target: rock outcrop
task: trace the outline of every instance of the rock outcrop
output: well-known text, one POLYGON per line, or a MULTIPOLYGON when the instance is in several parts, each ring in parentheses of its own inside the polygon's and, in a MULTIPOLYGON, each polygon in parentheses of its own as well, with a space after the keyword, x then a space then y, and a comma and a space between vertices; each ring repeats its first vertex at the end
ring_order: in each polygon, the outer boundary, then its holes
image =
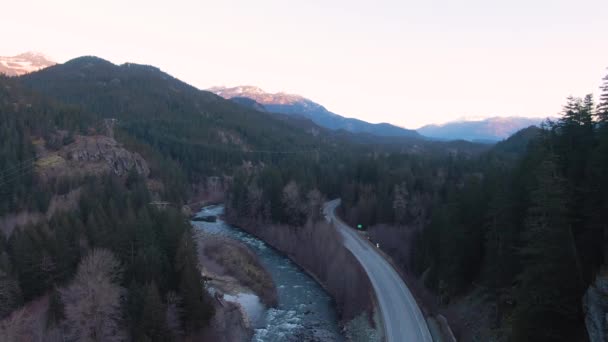
MULTIPOLYGON (((75 136, 72 142, 61 147, 57 150, 49 150, 42 139, 34 142, 37 147, 37 157, 34 163, 37 176, 48 182, 52 182, 62 178, 78 178, 112 173, 123 177, 133 170, 147 179, 147 183, 155 186, 149 188, 154 195, 156 189, 162 189, 162 183, 156 180, 148 179, 150 172, 148 164, 141 155, 127 150, 111 137, 103 136, 75 136)), ((80 195, 80 189, 76 188, 64 194, 53 194, 46 212, 25 211, 13 213, 0 217, 0 232, 8 238, 16 227, 40 222, 51 218, 56 212, 70 210, 77 207, 80 195)))
POLYGON ((120 145, 117 141, 110 137, 104 136, 76 136, 73 142, 67 145, 62 147, 56 152, 45 151, 42 158, 38 160, 38 170, 41 175, 47 177, 95 175, 111 172, 119 176, 125 176, 133 169, 139 174, 147 178, 150 172, 147 162, 138 153, 130 152, 120 145))
POLYGON ((604 268, 597 276, 595 281, 588 289, 583 299, 583 306, 585 313, 585 321, 589 338, 591 342, 603 342, 608 341, 608 268, 604 268))

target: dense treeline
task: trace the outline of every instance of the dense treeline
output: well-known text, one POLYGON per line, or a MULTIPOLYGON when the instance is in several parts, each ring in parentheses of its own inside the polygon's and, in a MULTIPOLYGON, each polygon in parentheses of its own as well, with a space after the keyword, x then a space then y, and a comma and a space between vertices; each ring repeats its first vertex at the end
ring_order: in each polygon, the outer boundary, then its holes
MULTIPOLYGON (((373 313, 373 301, 370 282, 364 270, 355 258, 342 244, 338 233, 323 218, 322 213, 325 197, 317 188, 332 187, 332 179, 322 180, 325 169, 313 166, 325 165, 300 157, 256 170, 238 172, 226 199, 226 220, 259 237, 280 251, 290 256, 292 260, 315 276, 332 296, 341 320, 348 322, 356 317, 372 317, 365 315, 373 313)), ((340 183, 336 180, 335 185, 340 183)))
POLYGON ((82 192, 78 210, 54 215, 50 221, 16 230, 7 241, 0 245, 2 256, 0 290, 2 297, 1 314, 5 316, 22 303, 55 291, 59 292, 57 303, 51 305, 50 317, 58 317, 57 321, 47 327, 57 333, 82 339, 93 338, 91 330, 73 330, 82 325, 108 325, 115 328, 103 332, 105 341, 125 335, 137 340, 164 340, 184 334, 191 334, 201 329, 212 315, 213 308, 203 287, 191 227, 179 211, 174 209, 159 210, 149 205, 149 194, 142 179, 133 172, 126 181, 113 176, 88 179, 82 192), (100 310, 95 305, 113 309, 100 310), (87 322, 93 317, 100 322, 87 322), (99 292, 97 297, 88 295, 99 292))
POLYGON ((187 85, 151 67, 129 64, 117 66, 94 57, 83 57, 16 80, 0 78, 0 132, 7 142, 0 149, 0 215, 25 210, 45 212, 52 195, 83 187, 78 211, 57 215, 48 222, 18 230, 2 246, 2 281, 11 295, 0 299, 6 305, 2 315, 24 302, 50 292, 53 321, 64 322, 74 319, 78 298, 67 294, 87 288, 87 274, 100 274, 111 293, 119 294, 108 299, 108 312, 118 311, 127 319, 111 325, 107 333, 116 335, 122 332, 138 339, 198 330, 211 313, 197 273, 189 227, 175 210, 160 211, 148 206, 150 193, 135 173, 126 179, 107 178, 92 180, 42 182, 32 171, 37 145, 43 140, 51 151, 69 143, 73 134, 97 134, 103 119, 116 119, 113 135, 130 150, 139 152, 150 165, 150 178, 162 181, 158 197, 180 205, 188 199, 193 185, 204 181, 206 176, 222 176, 229 180, 226 213, 245 222, 273 225, 272 236, 295 248, 291 237, 308 236, 321 218, 319 209, 325 198, 342 197, 341 216, 352 225, 362 225, 373 237, 380 232, 393 243, 387 250, 405 268, 412 268, 445 304, 480 287, 496 305, 495 334, 517 340, 584 340, 581 296, 606 258, 608 171, 608 83, 604 86, 599 106, 590 97, 569 99, 562 118, 543 127, 527 129, 478 157, 483 145, 413 141, 398 145, 397 140, 327 132, 306 122, 254 111, 187 85), (20 83, 66 104, 61 105, 21 89, 20 83), (416 238, 414 263, 407 263, 412 236, 416 238), (114 306, 115 298, 127 299, 114 306))
POLYGON ((387 224, 400 226, 417 224, 424 221, 427 215, 427 209, 442 193, 444 184, 453 183, 456 176, 464 172, 468 157, 459 155, 425 155, 389 154, 361 157, 346 174, 340 190, 343 203, 340 209, 342 217, 352 225, 361 225, 365 229, 378 224, 387 224))
POLYGON ((52 149, 70 142, 72 134, 82 132, 89 128, 95 129, 94 122, 88 114, 75 107, 66 106, 33 94, 13 79, 0 75, 0 134, 2 141, 0 148, 0 215, 23 210, 31 210, 46 211, 50 197, 50 193, 56 185, 42 182, 32 175, 36 164, 36 155, 35 144, 44 140, 34 140, 35 137, 44 138, 48 148, 52 149), (57 134, 57 130, 63 130, 71 134, 57 134))
MULTIPOLYGON (((72 191, 79 194, 75 208, 67 206, 68 211, 58 211, 50 218, 5 232, 0 242, 0 318, 13 317, 3 321, 0 327, 0 339, 22 340, 32 336, 44 336, 64 340, 171 340, 198 333, 205 326, 213 313, 213 306, 204 288, 198 265, 198 258, 190 225, 177 208, 158 209, 150 205, 151 199, 145 180, 134 170, 125 177, 110 175, 70 178, 41 177, 39 173, 40 152, 50 153, 72 142, 76 134, 108 134, 107 128, 97 115, 81 107, 62 104, 34 93, 15 79, 0 77, 0 131, 3 141, 0 151, 0 218, 23 212, 33 215, 46 212, 53 197, 60 198, 72 191), (48 322, 41 325, 31 321, 28 304, 49 297, 48 322)), ((154 161, 167 164, 169 174, 178 168, 164 154, 144 145, 154 161)), ((175 198, 183 199, 185 194, 171 193, 175 198)))
POLYGON ((535 130, 536 138, 532 140, 521 158, 514 159, 499 146, 477 162, 480 172, 466 175, 462 185, 449 190, 445 198, 433 211, 432 220, 418 240, 416 258, 416 266, 419 273, 424 273, 427 284, 439 294, 444 303, 476 286, 482 286, 498 305, 498 313, 496 331, 517 341, 567 341, 586 340, 583 321, 582 296, 607 257, 608 210, 608 87, 604 85, 600 103, 597 107, 590 95, 583 98, 569 98, 561 118, 555 122, 549 122, 540 130, 535 130))
POLYGON ((98 119, 116 119, 115 137, 130 149, 143 155, 150 164, 153 177, 157 177, 166 185, 162 197, 173 202, 181 202, 190 195, 190 185, 200 182, 208 176, 234 175, 236 170, 249 167, 273 166, 280 172, 285 184, 292 179, 306 188, 315 187, 332 196, 339 195, 345 175, 350 177, 359 157, 390 152, 399 155, 412 151, 417 153, 444 154, 446 150, 479 152, 483 146, 464 142, 449 143, 430 142, 409 138, 376 137, 371 135, 354 135, 344 132, 331 132, 317 126, 310 121, 296 116, 284 116, 256 111, 190 86, 153 67, 133 64, 116 65, 96 57, 81 57, 20 78, 24 84, 41 93, 86 110, 98 119))
POLYGON ((183 202, 189 195, 189 185, 202 181, 206 176, 232 174, 234 169, 247 161, 254 163, 273 163, 284 152, 311 153, 326 145, 328 138, 322 134, 315 137, 305 131, 299 120, 279 120, 273 114, 258 112, 239 105, 208 92, 201 91, 174 78, 153 67, 133 64, 116 65, 95 57, 81 57, 64 64, 22 77, 21 82, 39 92, 83 109, 92 114, 97 120, 116 119, 116 137, 129 148, 144 155, 151 163, 152 173, 166 185, 162 197, 175 202, 183 202))

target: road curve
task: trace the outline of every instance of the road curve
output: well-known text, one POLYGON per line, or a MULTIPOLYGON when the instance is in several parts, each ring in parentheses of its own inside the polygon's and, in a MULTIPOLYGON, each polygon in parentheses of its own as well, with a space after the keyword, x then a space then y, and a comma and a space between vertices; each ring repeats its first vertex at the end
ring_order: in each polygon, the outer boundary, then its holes
POLYGON ((335 208, 340 205, 340 199, 335 199, 324 204, 324 212, 326 219, 334 224, 343 237, 345 247, 349 249, 358 260, 366 271, 374 289, 378 303, 380 314, 383 322, 386 342, 414 342, 418 341, 433 342, 425 319, 413 296, 403 281, 388 261, 383 258, 374 247, 335 215, 335 208))

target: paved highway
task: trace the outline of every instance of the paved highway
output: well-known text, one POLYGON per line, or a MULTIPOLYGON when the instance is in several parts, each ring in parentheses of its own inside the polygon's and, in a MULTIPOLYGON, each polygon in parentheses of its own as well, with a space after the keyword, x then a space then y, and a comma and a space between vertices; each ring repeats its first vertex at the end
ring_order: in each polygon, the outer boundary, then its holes
POLYGON ((413 296, 403 281, 388 261, 383 258, 376 248, 358 234, 335 215, 335 210, 341 201, 337 199, 326 203, 324 207, 324 215, 336 227, 343 237, 345 246, 351 251, 361 264, 367 273, 375 292, 387 342, 413 342, 417 341, 432 342, 432 338, 425 319, 413 296))

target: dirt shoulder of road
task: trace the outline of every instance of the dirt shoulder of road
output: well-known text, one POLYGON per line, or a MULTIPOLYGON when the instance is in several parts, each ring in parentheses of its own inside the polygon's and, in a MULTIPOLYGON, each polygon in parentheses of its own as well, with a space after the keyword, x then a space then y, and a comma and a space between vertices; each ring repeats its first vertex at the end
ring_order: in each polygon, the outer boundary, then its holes
MULTIPOLYGON (((384 241, 374 241, 373 235, 366 231, 355 231, 370 247, 375 249, 392 267, 404 282, 419 306, 426 320, 434 341, 456 342, 453 332, 446 317, 439 310, 435 296, 427 290, 421 281, 414 275, 400 267, 393 257, 383 250, 384 241)), ((340 221, 345 222, 339 215, 339 211, 336 210, 335 215, 340 221)))

